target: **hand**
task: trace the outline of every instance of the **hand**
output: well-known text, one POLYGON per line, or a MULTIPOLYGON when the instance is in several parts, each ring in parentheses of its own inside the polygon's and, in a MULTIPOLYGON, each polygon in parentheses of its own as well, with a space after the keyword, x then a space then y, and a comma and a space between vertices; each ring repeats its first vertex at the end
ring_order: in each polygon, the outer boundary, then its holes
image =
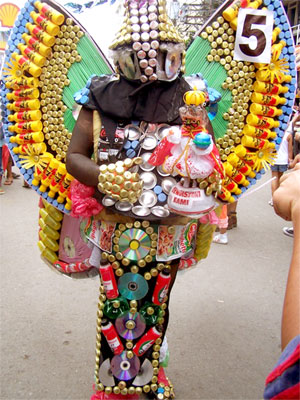
POLYGON ((281 217, 286 220, 290 221, 300 217, 300 163, 298 163, 294 169, 289 173, 284 175, 280 180, 280 185, 278 189, 274 192, 273 197, 273 203, 275 212, 281 217))

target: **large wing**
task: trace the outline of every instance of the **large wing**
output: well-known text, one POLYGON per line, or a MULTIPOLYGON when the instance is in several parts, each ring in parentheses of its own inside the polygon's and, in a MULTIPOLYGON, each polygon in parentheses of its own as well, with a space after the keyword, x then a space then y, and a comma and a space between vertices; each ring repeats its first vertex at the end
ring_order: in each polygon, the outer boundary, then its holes
POLYGON ((187 52, 186 59, 186 75, 201 73, 209 85, 219 91, 223 97, 218 103, 218 111, 212 122, 219 151, 226 171, 221 199, 230 202, 235 201, 251 186, 257 181, 274 160, 279 145, 287 127, 294 103, 296 82, 295 47, 289 23, 281 1, 272 2, 268 0, 244 1, 233 1, 227 0, 198 32, 187 52), (268 44, 268 38, 273 40, 268 44))
MULTIPOLYGON (((66 170, 65 161, 66 154, 79 109, 74 100, 74 94, 83 88, 92 74, 109 74, 113 72, 112 67, 103 53, 80 23, 63 8, 53 1, 31 1, 26 3, 15 23, 8 45, 3 73, 5 88, 1 92, 5 136, 11 153, 24 178, 42 198, 39 223, 40 229, 38 243, 42 257, 61 271, 69 273, 82 271, 90 268, 83 262, 90 256, 90 250, 85 243, 79 221, 67 215, 71 209, 71 201, 69 197, 70 184, 73 178, 66 170)), ((84 92, 80 91, 80 96, 84 96, 84 92)))
POLYGON ((48 202, 67 214, 71 208, 67 190, 72 178, 65 170, 65 158, 78 111, 73 95, 84 87, 92 74, 111 74, 113 69, 105 56, 82 26, 64 9, 53 1, 41 2, 27 2, 20 13, 10 38, 3 73, 6 89, 1 92, 3 106, 5 134, 9 142, 8 146, 15 161, 26 181, 48 202))

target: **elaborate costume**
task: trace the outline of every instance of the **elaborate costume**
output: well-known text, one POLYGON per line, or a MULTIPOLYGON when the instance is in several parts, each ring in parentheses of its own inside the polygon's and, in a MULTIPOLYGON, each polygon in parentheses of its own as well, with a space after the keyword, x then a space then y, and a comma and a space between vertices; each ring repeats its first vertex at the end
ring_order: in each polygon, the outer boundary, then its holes
POLYGON ((117 72, 113 74, 113 68, 80 25, 62 8, 52 1, 27 3, 16 25, 17 36, 9 43, 5 73, 7 91, 1 94, 4 106, 5 132, 10 141, 10 149, 25 178, 41 197, 39 246, 42 256, 56 268, 65 273, 79 273, 86 270, 99 271, 101 280, 97 317, 95 385, 95 399, 137 397, 145 392, 161 400, 175 395, 162 367, 167 357, 165 334, 168 321, 168 301, 177 270, 194 264, 207 256, 217 218, 215 212, 218 202, 233 202, 258 179, 272 161, 288 120, 295 90, 295 76, 290 29, 280 2, 273 7, 268 0, 226 2, 205 26, 189 47, 186 58, 188 77, 183 77, 185 62, 184 42, 169 19, 162 0, 136 1, 125 1, 125 20, 111 47, 117 72), (256 48, 249 44, 251 33, 258 39, 256 48), (87 224, 71 216, 90 217, 87 224), (272 39, 264 33, 265 29, 273 32, 272 39), (262 27, 252 30, 252 22, 262 27), (80 111, 73 100, 83 107, 80 111))

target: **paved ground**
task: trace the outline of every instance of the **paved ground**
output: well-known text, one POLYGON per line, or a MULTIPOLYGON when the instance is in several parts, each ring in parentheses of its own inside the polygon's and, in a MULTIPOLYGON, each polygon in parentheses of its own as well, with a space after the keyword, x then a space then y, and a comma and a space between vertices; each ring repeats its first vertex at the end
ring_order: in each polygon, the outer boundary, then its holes
MULTIPOLYGON (((280 353, 280 325, 282 304, 292 245, 292 239, 282 234, 283 221, 274 215, 273 209, 268 204, 271 189, 269 184, 239 202, 238 211, 238 228, 229 232, 230 243, 226 246, 214 244, 207 259, 191 270, 180 274, 173 290, 171 305, 171 317, 168 337, 171 355, 168 373, 175 384, 178 400, 207 399, 261 399, 265 378, 280 353)), ((1 385, 0 399, 5 400, 89 400, 93 378, 96 310, 98 287, 97 279, 79 280, 70 279, 59 275, 46 266, 40 258, 37 244, 38 197, 34 191, 23 188, 21 179, 17 179, 12 186, 5 187, 6 193, 0 197, 1 217, 1 385)), ((267 173, 261 183, 270 178, 267 173)))

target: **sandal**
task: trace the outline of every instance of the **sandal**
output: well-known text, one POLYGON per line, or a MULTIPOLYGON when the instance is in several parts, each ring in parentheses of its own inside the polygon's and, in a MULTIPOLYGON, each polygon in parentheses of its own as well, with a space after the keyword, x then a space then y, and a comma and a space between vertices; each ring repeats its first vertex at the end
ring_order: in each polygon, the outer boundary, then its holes
POLYGON ((0 195, 4 194, 5 192, 1 187, 0 190, 0 195))
POLYGON ((7 178, 4 183, 4 185, 11 185, 13 182, 13 178, 7 178))

